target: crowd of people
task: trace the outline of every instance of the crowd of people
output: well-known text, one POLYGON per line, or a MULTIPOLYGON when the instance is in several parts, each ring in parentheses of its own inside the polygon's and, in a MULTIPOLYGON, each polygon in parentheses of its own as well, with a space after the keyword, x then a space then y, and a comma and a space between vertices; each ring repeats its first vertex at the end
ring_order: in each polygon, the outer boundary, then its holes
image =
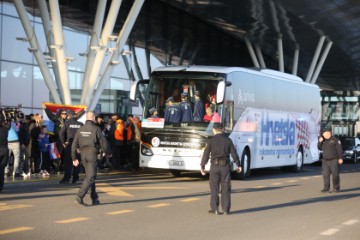
MULTIPOLYGON (((171 123, 190 122, 213 122, 220 123, 220 115, 215 111, 216 101, 215 97, 212 97, 212 95, 208 95, 205 104, 202 100, 200 96, 200 91, 196 90, 193 95, 188 92, 182 92, 179 98, 175 95, 168 97, 166 101, 166 106, 164 110, 164 118, 165 122, 171 123)), ((150 118, 154 118, 158 117, 158 113, 157 108, 153 107, 149 109, 150 118)), ((175 94, 177 94, 177 90, 175 94)))
MULTIPOLYGON (((71 147, 76 131, 84 124, 77 119, 86 111, 83 110, 77 113, 72 110, 59 109, 56 114, 51 112, 48 108, 44 108, 48 117, 54 124, 54 128, 51 133, 45 124, 41 114, 31 114, 27 116, 21 114, 6 121, 8 130, 7 138, 8 152, 9 159, 4 167, 4 176, 11 176, 17 178, 25 177, 35 175, 47 177, 53 174, 63 173, 63 177, 59 182, 60 184, 75 183, 79 180, 79 173, 84 170, 79 166, 73 166, 73 160, 71 154, 71 147), (59 155, 55 157, 50 153, 54 147, 59 155), (54 145, 52 149, 50 145, 54 145)), ((113 154, 111 158, 102 151, 98 155, 98 168, 103 169, 125 170, 134 171, 138 170, 138 155, 140 140, 140 134, 141 128, 140 119, 130 114, 126 118, 120 118, 117 114, 113 114, 110 118, 105 119, 103 115, 96 116, 95 124, 99 127, 107 140, 113 154)))

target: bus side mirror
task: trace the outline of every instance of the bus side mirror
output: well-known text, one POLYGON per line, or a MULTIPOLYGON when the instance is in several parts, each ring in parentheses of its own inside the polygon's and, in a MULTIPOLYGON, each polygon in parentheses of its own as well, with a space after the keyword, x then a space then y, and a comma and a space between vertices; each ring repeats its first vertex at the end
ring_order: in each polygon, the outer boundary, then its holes
POLYGON ((217 104, 222 103, 224 99, 225 87, 225 83, 226 82, 222 81, 218 83, 217 89, 216 100, 217 104))
POLYGON ((139 88, 139 84, 149 84, 149 80, 140 80, 135 82, 134 82, 131 87, 130 92, 130 100, 134 102, 136 99, 136 93, 137 93, 139 88))

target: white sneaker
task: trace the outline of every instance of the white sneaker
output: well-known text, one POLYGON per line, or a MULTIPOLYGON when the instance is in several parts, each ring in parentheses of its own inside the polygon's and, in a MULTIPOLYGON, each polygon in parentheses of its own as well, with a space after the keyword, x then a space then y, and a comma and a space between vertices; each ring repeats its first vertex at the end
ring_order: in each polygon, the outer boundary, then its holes
POLYGON ((50 176, 49 172, 46 170, 44 170, 44 174, 47 176, 50 176))

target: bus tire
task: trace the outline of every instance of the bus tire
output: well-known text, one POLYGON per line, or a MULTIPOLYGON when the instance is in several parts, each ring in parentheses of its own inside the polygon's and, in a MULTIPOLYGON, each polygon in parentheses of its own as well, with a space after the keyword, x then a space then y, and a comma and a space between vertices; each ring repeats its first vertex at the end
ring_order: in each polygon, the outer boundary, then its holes
POLYGON ((302 148, 299 148, 296 155, 296 161, 295 165, 292 166, 291 169, 292 172, 300 172, 302 170, 303 164, 304 159, 303 152, 302 148))
POLYGON ((181 173, 181 171, 177 170, 175 170, 171 169, 170 171, 169 169, 169 173, 171 177, 179 177, 181 173))
POLYGON ((242 171, 239 173, 236 172, 236 171, 232 174, 234 179, 240 180, 244 180, 250 176, 250 154, 248 149, 244 149, 244 150, 241 157, 241 165, 242 171))

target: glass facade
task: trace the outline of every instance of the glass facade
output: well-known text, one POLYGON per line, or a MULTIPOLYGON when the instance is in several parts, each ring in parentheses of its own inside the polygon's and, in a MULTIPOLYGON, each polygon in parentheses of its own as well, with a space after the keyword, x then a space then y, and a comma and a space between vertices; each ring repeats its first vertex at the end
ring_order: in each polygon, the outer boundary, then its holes
MULTIPOLYGON (((50 94, 37 63, 32 52, 29 51, 30 45, 26 38, 25 32, 17 13, 15 6, 11 3, 1 1, 0 12, 0 34, 1 38, 0 61, 1 76, 0 89, 1 106, 16 106, 22 103, 24 113, 28 114, 33 113, 42 112, 42 102, 52 102, 50 94)), ((66 57, 71 57, 75 59, 67 64, 69 83, 69 87, 71 92, 72 104, 79 104, 81 96, 83 78, 87 59, 86 56, 88 49, 90 38, 89 33, 65 27, 64 26, 65 52, 66 57)), ((108 113, 118 113, 122 114, 131 113, 133 109, 129 104, 123 106, 124 98, 127 98, 129 90, 133 80, 129 76, 125 64, 121 63, 116 66, 108 83, 98 103, 97 111, 108 113)), ((28 17, 35 31, 40 48, 44 55, 48 54, 49 50, 46 44, 46 38, 41 19, 28 13, 28 17)), ((145 60, 145 53, 144 49, 136 47, 137 60, 143 78, 148 78, 145 60)), ((150 60, 153 67, 161 66, 163 64, 156 58, 151 55, 150 60)), ((125 56, 129 62, 130 66, 135 66, 133 57, 125 56)), ((52 63, 50 60, 47 64, 54 79, 52 68, 52 63)), ((106 62, 110 54, 107 54, 104 60, 106 62)), ((140 77, 135 74, 137 80, 140 77)), ((125 47, 129 50, 129 45, 125 47)))

